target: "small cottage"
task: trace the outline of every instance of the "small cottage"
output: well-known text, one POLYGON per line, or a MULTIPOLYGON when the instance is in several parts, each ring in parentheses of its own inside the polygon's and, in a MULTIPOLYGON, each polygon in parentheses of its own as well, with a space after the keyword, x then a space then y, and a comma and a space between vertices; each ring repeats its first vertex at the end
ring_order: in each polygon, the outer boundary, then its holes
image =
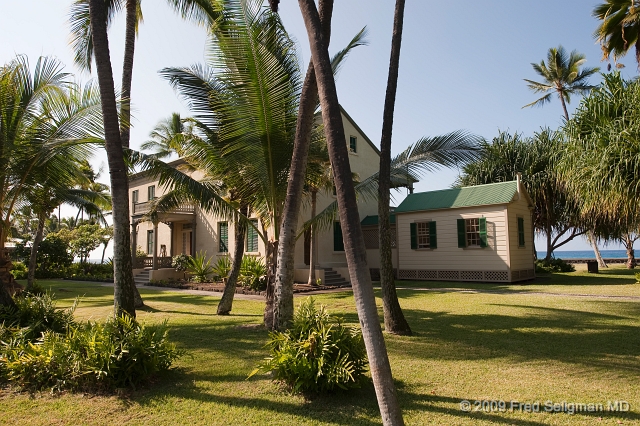
POLYGON ((534 237, 532 225, 533 204, 519 178, 515 181, 411 194, 395 209, 395 226, 397 237, 395 258, 399 279, 495 282, 514 282, 535 278, 534 253, 534 237))

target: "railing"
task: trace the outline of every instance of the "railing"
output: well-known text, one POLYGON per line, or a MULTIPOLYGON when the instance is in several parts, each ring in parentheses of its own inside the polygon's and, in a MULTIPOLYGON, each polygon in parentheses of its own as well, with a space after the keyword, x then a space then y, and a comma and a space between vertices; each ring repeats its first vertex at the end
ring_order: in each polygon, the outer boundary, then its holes
MULTIPOLYGON (((149 212, 151 208, 151 200, 146 202, 136 203, 133 204, 133 215, 139 214, 143 214, 149 212)), ((194 213, 195 209, 194 205, 190 204, 183 204, 169 211, 171 213, 194 213)))
MULTIPOLYGON (((153 268, 153 257, 147 257, 145 258, 137 258, 134 267, 136 269, 149 268, 153 268)), ((172 257, 168 256, 163 257, 157 256, 157 268, 172 268, 172 257)))

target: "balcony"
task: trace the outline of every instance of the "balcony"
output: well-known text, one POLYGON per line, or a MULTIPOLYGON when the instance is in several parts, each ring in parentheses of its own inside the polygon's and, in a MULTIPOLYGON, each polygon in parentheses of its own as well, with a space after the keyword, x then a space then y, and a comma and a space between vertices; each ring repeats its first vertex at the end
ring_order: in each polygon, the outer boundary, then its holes
MULTIPOLYGON (((145 214, 149 212, 151 208, 151 201, 146 201, 148 202, 136 203, 133 204, 132 215, 141 215, 145 214)), ((171 210, 167 213, 187 214, 191 214, 195 213, 195 209, 194 205, 185 203, 171 210)))

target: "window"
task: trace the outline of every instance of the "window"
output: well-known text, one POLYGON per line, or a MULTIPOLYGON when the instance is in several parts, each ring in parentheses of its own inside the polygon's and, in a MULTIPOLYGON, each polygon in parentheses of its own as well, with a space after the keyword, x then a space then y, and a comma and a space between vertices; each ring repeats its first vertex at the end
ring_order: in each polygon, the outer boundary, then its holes
POLYGON ((487 247, 486 218, 473 218, 469 219, 457 219, 458 241, 458 245, 460 248, 469 247, 487 247))
POLYGON ((228 223, 226 222, 219 222, 218 225, 219 244, 219 248, 218 251, 222 253, 227 253, 228 251, 228 223))
POLYGON ((148 230, 147 233, 147 254, 152 255, 154 252, 154 231, 152 230, 148 230))
POLYGON ((155 199, 155 185, 152 185, 148 187, 148 201, 153 201, 151 200, 155 199))
POLYGON ((257 233, 258 220, 252 218, 251 223, 254 226, 250 226, 247 228, 246 249, 247 252, 258 252, 258 231, 257 233))
POLYGON ((353 136, 350 136, 349 145, 349 151, 352 153, 357 153, 357 137, 353 136))
POLYGON ((410 223, 411 239, 411 249, 433 249, 437 248, 436 225, 436 221, 428 221, 424 222, 410 223))
POLYGON ((517 219, 518 231, 518 246, 520 247, 524 247, 525 245, 525 235, 524 218, 522 217, 518 217, 517 219))
POLYGON ((340 222, 334 222, 334 251, 339 252, 344 252, 344 244, 342 231, 340 222))
POLYGON ((139 190, 136 190, 132 191, 132 203, 135 204, 139 202, 139 190))

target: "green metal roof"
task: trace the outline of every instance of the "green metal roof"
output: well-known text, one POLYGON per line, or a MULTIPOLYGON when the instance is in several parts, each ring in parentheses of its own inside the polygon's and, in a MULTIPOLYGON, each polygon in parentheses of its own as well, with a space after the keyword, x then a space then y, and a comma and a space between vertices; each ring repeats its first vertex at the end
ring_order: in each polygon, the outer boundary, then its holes
MULTIPOLYGON (((364 218, 361 222, 361 226, 377 226, 379 222, 379 216, 377 215, 369 215, 364 218)), ((395 224, 396 222, 396 217, 394 213, 390 214, 390 224, 395 224)))
POLYGON ((505 182, 474 186, 410 194, 395 210, 396 213, 467 207, 484 205, 505 204, 511 202, 518 189, 516 181, 505 182))

